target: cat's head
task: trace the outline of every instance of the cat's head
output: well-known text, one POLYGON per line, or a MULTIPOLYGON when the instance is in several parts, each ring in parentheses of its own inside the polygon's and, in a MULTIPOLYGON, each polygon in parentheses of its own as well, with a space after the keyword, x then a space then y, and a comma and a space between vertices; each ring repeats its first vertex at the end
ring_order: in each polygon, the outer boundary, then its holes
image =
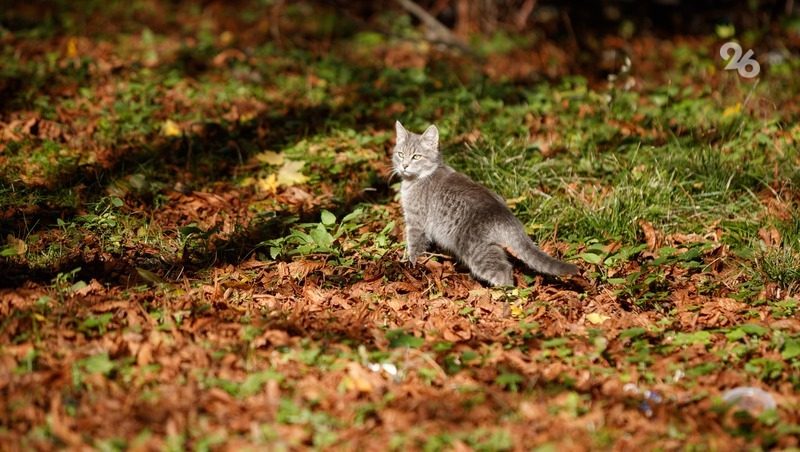
POLYGON ((439 135, 438 130, 435 125, 431 125, 420 135, 407 131, 398 120, 395 125, 397 134, 396 143, 393 154, 393 168, 395 173, 400 175, 404 179, 413 179, 425 177, 434 172, 442 163, 438 147, 439 135))

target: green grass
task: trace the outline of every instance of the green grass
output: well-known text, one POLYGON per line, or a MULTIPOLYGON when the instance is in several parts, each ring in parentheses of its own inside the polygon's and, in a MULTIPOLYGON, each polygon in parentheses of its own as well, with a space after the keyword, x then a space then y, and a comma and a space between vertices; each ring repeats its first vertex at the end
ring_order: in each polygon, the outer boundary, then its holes
MULTIPOLYGON (((231 440, 296 447, 346 447, 373 442, 393 448, 507 450, 536 438, 559 444, 573 432, 577 442, 609 447, 629 434, 617 418, 587 432, 598 410, 640 419, 639 399, 616 389, 629 382, 687 399, 685 407, 670 399, 652 422, 663 427, 648 438, 708 444, 710 432, 681 421, 687 410, 747 444, 765 448, 797 432, 796 418, 783 406, 779 417, 737 422, 708 408, 723 370, 740 375, 729 384, 757 384, 777 392, 800 388, 798 336, 788 324, 798 312, 800 249, 798 116, 786 102, 798 93, 796 57, 769 68, 757 85, 722 70, 712 53, 713 37, 673 48, 674 65, 662 71, 624 74, 612 83, 573 74, 547 81, 489 77, 476 63, 434 53, 408 20, 375 19, 393 29, 391 37, 367 30, 330 10, 301 3, 286 6, 286 18, 303 18, 278 42, 255 38, 244 29, 224 34, 218 21, 191 4, 150 9, 137 0, 129 11, 116 3, 100 16, 118 19, 107 29, 58 2, 63 14, 20 24, 13 38, 46 52, 0 50, 0 74, 10 85, 0 117, 9 127, 0 155, 0 259, 15 297, 0 327, 19 393, 9 394, 7 417, 25 422, 26 432, 0 430, 0 438, 22 438, 24 446, 68 444, 51 414, 28 418, 19 406, 48 407, 52 388, 23 386, 58 367, 68 381, 53 384, 62 395, 61 417, 92 419, 86 406, 132 392, 137 413, 180 412, 186 428, 146 422, 125 410, 127 436, 93 427, 81 439, 112 451, 152 440, 162 447, 208 449, 231 440), (432 122, 439 125, 445 161, 507 198, 533 238, 582 266, 586 288, 522 274, 523 287, 503 293, 482 288, 446 259, 433 256, 426 268, 400 265, 403 244, 395 180, 386 180, 396 118, 417 132, 432 122), (215 415, 214 402, 252 416, 246 431, 215 415), (295 162, 295 183, 277 184, 286 161, 295 162), (381 428, 408 414, 410 428, 389 432, 381 428), (397 365, 398 376, 365 370, 378 363, 397 365), (197 396, 190 411, 175 397, 197 396), (78 55, 66 55, 70 38, 76 38, 78 55), (168 134, 167 119, 180 129, 168 134)), ((532 37, 497 34, 478 50, 509 55, 538 46, 532 37)), ((262 11, 253 5, 225 13, 236 23, 263 27, 262 11)), ((638 55, 642 68, 659 56, 638 55)))

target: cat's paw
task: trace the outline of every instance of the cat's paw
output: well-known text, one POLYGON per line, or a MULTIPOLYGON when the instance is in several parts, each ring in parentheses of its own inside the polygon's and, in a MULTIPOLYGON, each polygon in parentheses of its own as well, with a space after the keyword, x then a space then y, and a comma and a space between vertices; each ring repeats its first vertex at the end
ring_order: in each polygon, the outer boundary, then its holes
POLYGON ((413 264, 416 264, 419 257, 420 257, 420 253, 414 253, 410 252, 407 250, 404 254, 402 260, 402 262, 413 264))

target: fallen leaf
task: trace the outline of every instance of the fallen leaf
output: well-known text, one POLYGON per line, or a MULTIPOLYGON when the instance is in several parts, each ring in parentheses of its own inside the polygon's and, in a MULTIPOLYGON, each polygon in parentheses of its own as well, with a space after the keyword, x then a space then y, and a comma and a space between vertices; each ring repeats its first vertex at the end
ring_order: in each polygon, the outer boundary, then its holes
POLYGON ((742 104, 740 103, 736 103, 736 104, 728 107, 723 110, 722 117, 725 118, 738 115, 741 111, 742 104))
POLYGON ((67 42, 66 54, 67 58, 74 58, 78 57, 77 40, 75 37, 70 37, 67 42))
POLYGON ((281 153, 277 153, 273 151, 265 151, 258 154, 254 157, 259 162, 271 165, 280 165, 284 163, 284 155, 281 153))
POLYGON ((597 325, 601 324, 610 319, 610 317, 603 314, 595 313, 591 313, 586 315, 586 320, 595 325, 597 325))
POLYGON ((0 256, 7 256, 22 255, 27 252, 27 244, 22 240, 17 238, 10 234, 7 237, 7 242, 6 246, 0 249, 0 256))
POLYGON ((89 284, 84 287, 75 290, 74 294, 81 296, 86 296, 93 293, 98 293, 102 292, 104 288, 102 284, 95 279, 92 279, 89 284))
POLYGON ((164 136, 171 137, 178 137, 182 135, 182 131, 179 125, 171 119, 166 119, 162 125, 162 129, 161 131, 164 136))
POLYGON ((652 224, 644 220, 640 220, 639 223, 645 238, 647 244, 650 251, 655 251, 658 247, 658 235, 654 228, 652 224))
POLYGON ((508 207, 512 209, 516 207, 520 202, 522 202, 527 199, 527 195, 523 195, 518 197, 506 199, 506 203, 508 207))
POLYGON ((142 366, 146 366, 153 362, 153 345, 146 341, 139 349, 136 355, 137 365, 142 366))
POLYGON ((136 266, 136 271, 139 276, 144 280, 149 283, 154 284, 163 284, 167 282, 158 275, 148 270, 136 266))
POLYGON ((259 191, 271 193, 275 193, 279 184, 277 178, 276 174, 271 174, 265 178, 260 178, 255 181, 256 186, 259 191))
POLYGON ((344 382, 345 386, 349 389, 353 389, 361 393, 369 393, 373 391, 374 387, 369 376, 364 368, 355 363, 349 363, 347 367, 347 376, 344 382))
POLYGON ((764 228, 759 229, 758 234, 761 239, 767 247, 776 247, 780 246, 781 240, 781 233, 774 227, 768 228, 770 229, 764 228))
POLYGON ((277 185, 288 186, 305 183, 309 178, 300 172, 306 162, 287 160, 280 169, 277 175, 277 185))

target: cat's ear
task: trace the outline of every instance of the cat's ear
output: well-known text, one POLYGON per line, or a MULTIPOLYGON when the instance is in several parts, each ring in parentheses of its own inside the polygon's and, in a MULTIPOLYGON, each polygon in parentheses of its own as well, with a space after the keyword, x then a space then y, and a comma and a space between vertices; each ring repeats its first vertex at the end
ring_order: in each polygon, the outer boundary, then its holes
POLYGON ((439 135, 438 128, 434 125, 430 125, 421 136, 422 140, 431 147, 434 148, 438 147, 439 135))
POLYGON ((405 141, 408 135, 408 132, 399 121, 396 121, 395 125, 397 137, 396 142, 399 143, 405 141))

